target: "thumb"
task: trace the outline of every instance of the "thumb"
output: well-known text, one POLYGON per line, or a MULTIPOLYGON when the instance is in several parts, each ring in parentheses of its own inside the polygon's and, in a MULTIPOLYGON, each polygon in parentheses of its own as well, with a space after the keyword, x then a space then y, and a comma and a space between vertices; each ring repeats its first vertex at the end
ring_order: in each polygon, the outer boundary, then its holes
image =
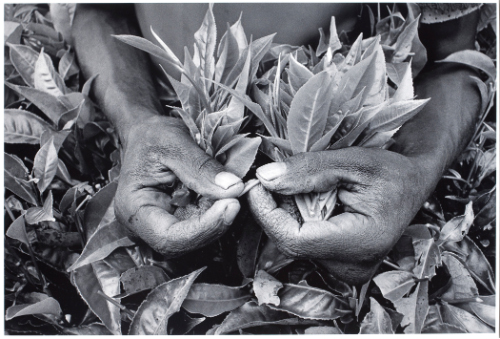
POLYGON ((188 137, 178 135, 177 141, 172 145, 169 154, 165 156, 164 162, 187 187, 204 196, 213 199, 221 199, 237 197, 244 190, 244 185, 240 178, 232 173, 225 171, 223 166, 213 158, 209 156, 188 137))
POLYGON ((377 150, 369 150, 369 153, 364 149, 356 147, 350 147, 345 149, 330 151, 303 153, 287 158, 284 162, 272 163, 263 166, 257 169, 257 177, 265 188, 278 193, 288 195, 313 192, 325 192, 333 189, 339 184, 358 184, 369 185, 373 180, 381 171, 381 167, 377 158, 377 150))

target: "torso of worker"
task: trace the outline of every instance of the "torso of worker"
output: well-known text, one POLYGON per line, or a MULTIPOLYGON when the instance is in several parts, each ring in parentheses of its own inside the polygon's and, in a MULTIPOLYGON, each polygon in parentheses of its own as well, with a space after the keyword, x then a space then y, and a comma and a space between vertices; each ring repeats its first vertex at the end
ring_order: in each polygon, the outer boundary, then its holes
MULTIPOLYGON (((337 3, 216 3, 213 8, 217 29, 217 42, 227 29, 227 24, 233 25, 242 14, 241 21, 248 39, 252 35, 254 40, 273 33, 277 33, 273 41, 277 43, 284 43, 298 46, 307 44, 318 36, 318 28, 323 27, 324 31, 328 32, 331 17, 335 16, 338 31, 348 30, 354 23, 360 12, 359 4, 337 3)), ((208 7, 207 3, 157 3, 153 4, 135 4, 136 13, 143 36, 152 42, 156 42, 150 30, 150 26, 182 61, 184 57, 184 46, 188 46, 192 54, 194 41, 193 35, 200 27, 208 7)), ((158 59, 152 58, 155 64, 161 63, 166 70, 170 71, 170 65, 158 59)))

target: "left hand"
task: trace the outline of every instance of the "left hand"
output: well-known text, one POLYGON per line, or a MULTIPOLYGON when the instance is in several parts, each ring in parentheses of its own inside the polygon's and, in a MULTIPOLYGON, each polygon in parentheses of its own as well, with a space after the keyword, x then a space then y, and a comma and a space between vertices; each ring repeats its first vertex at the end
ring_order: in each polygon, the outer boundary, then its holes
POLYGON ((400 237, 431 192, 425 183, 423 172, 414 159, 387 150, 350 147, 342 150, 303 153, 287 158, 284 162, 267 164, 257 169, 257 176, 261 183, 249 192, 248 197, 250 208, 257 221, 284 254, 291 257, 315 259, 333 275, 349 283, 363 283, 369 280, 379 265, 400 237), (343 204, 344 212, 331 218, 327 221, 306 222, 302 226, 287 212, 279 207, 269 191, 287 195, 302 193, 329 191, 338 188, 338 200, 343 204))

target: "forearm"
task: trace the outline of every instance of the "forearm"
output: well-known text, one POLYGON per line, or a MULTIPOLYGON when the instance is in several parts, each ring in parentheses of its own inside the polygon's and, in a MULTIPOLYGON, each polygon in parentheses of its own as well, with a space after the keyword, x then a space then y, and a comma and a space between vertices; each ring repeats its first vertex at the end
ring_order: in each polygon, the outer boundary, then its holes
POLYGON ((472 136, 480 109, 481 103, 480 95, 470 75, 478 75, 470 69, 456 64, 437 63, 426 68, 415 80, 415 93, 418 98, 432 98, 417 116, 402 127, 396 137, 396 144, 390 149, 411 158, 419 168, 426 191, 430 194, 444 172, 468 144, 472 136))
POLYGON ((92 88, 95 99, 110 120, 117 128, 123 143, 129 128, 146 117, 157 114, 161 109, 150 73, 150 64, 148 56, 142 52, 119 41, 111 36, 114 34, 139 34, 135 17, 130 11, 121 11, 119 6, 114 6, 109 10, 111 6, 87 5, 78 4, 73 24, 72 31, 77 57, 85 79, 98 75, 93 84, 92 88))

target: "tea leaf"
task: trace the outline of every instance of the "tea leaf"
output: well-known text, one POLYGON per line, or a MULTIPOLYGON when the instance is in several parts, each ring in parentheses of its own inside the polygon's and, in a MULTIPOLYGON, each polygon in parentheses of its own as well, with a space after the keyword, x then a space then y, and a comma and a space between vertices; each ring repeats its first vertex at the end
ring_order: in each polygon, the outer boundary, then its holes
POLYGON ((362 45, 363 36, 361 33, 352 45, 348 53, 343 62, 343 66, 340 69, 344 72, 349 70, 354 65, 359 63, 361 59, 361 55, 362 45))
POLYGON ((123 286, 125 293, 119 296, 121 297, 125 297, 147 290, 155 288, 161 284, 169 280, 169 278, 165 272, 159 266, 146 266, 134 267, 126 271, 121 275, 120 280, 123 286))
POLYGON ((417 284, 415 291, 408 297, 404 297, 394 302, 394 306, 398 312, 404 315, 404 316, 400 326, 405 327, 404 332, 407 334, 415 333, 416 334, 421 333, 429 308, 428 297, 428 281, 422 281, 417 284))
POLYGON ((394 46, 394 54, 391 61, 394 63, 397 63, 405 61, 411 51, 412 46, 414 38, 417 34, 418 27, 419 17, 418 17, 412 21, 406 26, 402 32, 398 37, 396 42, 394 46))
POLYGON ((410 291, 415 284, 414 274, 404 271, 389 271, 380 274, 373 278, 373 280, 381 290, 383 297, 393 302, 400 299, 410 291))
POLYGON ((43 52, 42 50, 37 61, 35 65, 34 76, 34 85, 35 89, 41 90, 56 97, 66 94, 67 90, 64 81, 54 68, 52 61, 48 55, 43 52))
POLYGON ((291 143, 293 154, 309 151, 310 147, 321 138, 327 121, 330 104, 331 76, 326 72, 321 72, 312 78, 304 85, 299 90, 293 100, 290 109, 289 115, 287 120, 288 138, 291 143))
POLYGON ((169 319, 174 313, 178 312, 194 281, 204 268, 202 268, 190 274, 167 282, 157 287, 149 293, 146 299, 139 307, 134 317, 130 326, 129 334, 135 335, 140 334, 167 334, 167 324, 169 319))
POLYGON ((82 326, 65 328, 64 331, 65 334, 80 335, 109 335, 113 334, 102 324, 98 323, 93 323, 95 324, 91 324, 82 326))
MULTIPOLYGON (((240 120, 244 117, 244 104, 233 96, 230 100, 227 110, 228 113, 226 115, 225 120, 230 123, 240 120)), ((246 94, 249 81, 250 61, 251 54, 248 53, 244 66, 239 76, 238 81, 234 90, 242 95, 246 94)))
POLYGON ((241 235, 238 240, 236 252, 238 266, 244 277, 249 278, 253 277, 255 272, 257 259, 258 258, 259 244, 261 243, 263 231, 252 219, 246 219, 242 224, 242 230, 241 235))
POLYGON ((208 317, 213 317, 228 311, 238 308, 251 298, 251 296, 248 290, 245 286, 237 287, 233 287, 222 285, 199 283, 197 284, 193 284, 182 305, 184 309, 191 313, 201 314, 208 317))
POLYGON ((30 112, 18 109, 4 109, 4 142, 9 143, 17 143, 40 144, 40 138, 44 131, 52 130, 52 127, 42 119, 30 112))
POLYGON ((387 62, 386 65, 387 74, 389 78, 395 85, 399 87, 401 82, 407 71, 407 68, 409 63, 391 63, 387 62))
POLYGON ((263 305, 258 305, 253 300, 243 305, 239 308, 230 312, 215 332, 216 335, 230 333, 242 329, 270 325, 317 325, 318 321, 297 318, 286 313, 273 310, 263 305))
POLYGON ((216 154, 215 157, 217 157, 223 154, 229 149, 239 142, 239 141, 244 138, 249 134, 239 134, 235 135, 225 144, 220 148, 219 149, 216 154))
POLYGON ((53 196, 51 191, 50 191, 44 203, 42 208, 38 207, 32 207, 27 210, 25 217, 28 224, 36 224, 43 221, 55 221, 53 214, 53 196))
POLYGON ((9 153, 4 153, 4 170, 9 173, 16 178, 22 179, 24 180, 28 180, 29 171, 28 170, 20 158, 19 158, 15 155, 7 154, 9 153))
POLYGON ((474 214, 471 201, 466 205, 466 209, 464 215, 455 217, 449 221, 442 227, 439 239, 439 244, 446 241, 453 242, 457 242, 461 241, 465 237, 473 223, 474 219, 474 214))
POLYGON ((217 82, 225 83, 225 80, 230 72, 236 64, 240 56, 240 52, 239 48, 238 43, 232 32, 230 27, 225 33, 221 39, 218 52, 219 58, 217 62, 215 67, 215 71, 214 80, 217 82))
POLYGON ((56 97, 50 94, 38 89, 14 85, 7 82, 4 82, 6 86, 12 89, 25 98, 31 102, 41 110, 52 122, 57 123, 61 115, 66 112, 73 107, 66 107, 67 103, 63 102, 63 97, 56 97))
POLYGON ((415 254, 415 258, 416 264, 413 270, 413 272, 418 279, 421 279, 426 277, 431 278, 436 274, 435 269, 441 265, 441 254, 438 247, 433 239, 413 239, 413 245, 415 254))
POLYGON ((307 81, 313 77, 313 73, 308 69, 297 61, 292 55, 289 62, 289 67, 287 70, 289 81, 292 87, 297 92, 307 81))
POLYGON ((34 161, 33 170, 34 176, 38 179, 37 186, 42 194, 50 184, 56 174, 58 165, 58 156, 53 141, 52 137, 47 143, 42 146, 35 156, 34 161))
POLYGON ((173 315, 172 319, 168 324, 168 335, 182 335, 187 334, 192 331, 195 327, 207 319, 204 317, 197 318, 193 318, 186 312, 181 310, 181 311, 173 315))
POLYGON ((451 277, 451 286, 447 290, 442 296, 443 299, 448 300, 462 299, 474 297, 479 296, 478 291, 475 283, 466 267, 456 258, 452 255, 446 252, 443 256, 443 261, 448 269, 450 273, 451 277))
POLYGON ((6 311, 5 320, 10 320, 16 317, 27 315, 48 314, 56 316, 59 316, 63 313, 57 300, 51 297, 45 296, 45 298, 39 301, 32 304, 22 304, 10 306, 6 311))
POLYGON ((491 292, 493 293, 495 290, 494 275, 493 270, 485 256, 479 247, 469 237, 465 236, 463 240, 459 242, 447 242, 443 244, 445 249, 454 253, 457 255, 467 268, 472 277, 491 292))
POLYGON ((496 70, 495 66, 493 62, 489 57, 484 54, 477 51, 469 50, 464 50, 453 53, 444 59, 436 62, 450 62, 459 63, 476 68, 482 71, 488 75, 492 80, 496 80, 496 70))
POLYGON ((398 87, 395 93, 392 97, 391 100, 394 102, 413 99, 414 95, 413 88, 413 84, 411 70, 411 63, 407 63, 407 65, 400 82, 399 81, 398 87))
POLYGON ((280 303, 280 299, 277 294, 280 289, 283 288, 283 284, 265 271, 261 270, 256 272, 253 284, 254 293, 257 298, 259 305, 266 304, 271 304, 278 307, 280 303))
POLYGON ((20 42, 23 31, 23 28, 21 24, 17 22, 9 21, 4 21, 4 42, 8 44, 10 43, 15 44, 19 44, 20 42))
POLYGON ((141 37, 130 35, 111 35, 121 41, 129 45, 139 49, 159 58, 168 62, 181 72, 183 73, 184 69, 181 63, 175 56, 170 54, 154 44, 147 40, 141 37))
POLYGON ((361 324, 360 330, 360 334, 395 334, 392 328, 391 317, 384 309, 374 298, 370 297, 370 312, 366 315, 361 324))
POLYGON ((26 233, 25 226, 25 217, 26 216, 22 215, 12 222, 12 223, 7 230, 6 235, 10 238, 17 240, 29 246, 30 245, 29 240, 26 233))
MULTIPOLYGON (((96 193, 90 200, 87 204, 84 215, 84 229, 87 240, 93 235, 99 224, 103 221, 109 209, 114 217, 114 212, 113 201, 117 186, 117 182, 111 182, 96 193)), ((102 225, 108 224, 111 220, 105 223, 102 225)))
POLYGON ((76 63, 75 53, 71 50, 73 49, 68 49, 63 55, 60 60, 59 63, 58 67, 58 71, 62 79, 66 80, 70 78, 72 76, 79 73, 79 69, 76 63))
POLYGON ((160 44, 167 54, 165 55, 172 64, 181 70, 182 70, 182 64, 175 54, 173 52, 154 31, 152 26, 150 26, 150 28, 151 32, 154 37, 160 44))
POLYGON ((9 47, 10 53, 10 59, 13 65, 24 81, 29 87, 34 87, 34 81, 35 65, 40 54, 30 47, 23 45, 18 45, 7 43, 9 47))
POLYGON ((440 308, 442 309, 443 321, 450 324, 464 329, 469 333, 494 333, 495 331, 490 327, 485 324, 476 317, 470 313, 462 309, 449 304, 445 304, 440 308))
POLYGON ((280 298, 280 302, 279 306, 268 306, 274 309, 284 311, 305 319, 328 320, 336 319, 346 314, 346 310, 343 310, 344 306, 340 298, 325 290, 309 286, 290 284, 284 284, 284 287, 278 291, 278 297, 280 298))
POLYGON ((265 136, 261 136, 267 141, 268 141, 276 147, 278 147, 283 153, 288 155, 292 155, 292 151, 291 144, 289 140, 273 137, 265 136))
POLYGON ((245 176, 248 171, 253 163, 259 147, 262 140, 258 137, 254 138, 244 138, 240 140, 232 147, 227 151, 225 153, 227 157, 224 165, 227 170, 235 174, 241 178, 245 176))
MULTIPOLYGON (((194 35, 195 42, 199 50, 200 62, 200 67, 202 75, 207 79, 213 80, 215 65, 214 55, 216 44, 216 28, 215 19, 212 10, 213 4, 210 4, 201 26, 194 35)), ((209 88, 208 83, 206 88, 209 88)))
POLYGON ((67 272, 75 270, 86 265, 105 258, 115 250, 120 247, 133 246, 135 243, 128 238, 127 233, 123 225, 122 225, 116 220, 98 229, 89 240, 78 259, 68 270, 67 272))
POLYGON ((490 326, 494 328, 495 328, 495 313, 496 309, 495 306, 488 305, 481 303, 475 302, 471 302, 470 305, 471 310, 472 310, 474 315, 475 315, 484 322, 490 326))
POLYGON ((250 48, 252 58, 250 72, 250 78, 252 81, 259 67, 259 64, 271 47, 272 42, 276 33, 274 33, 257 39, 251 43, 250 48))
POLYGON ((269 273, 272 274, 277 272, 281 269, 294 261, 293 259, 287 257, 281 252, 273 241, 268 238, 264 245, 260 255, 257 262, 256 270, 264 270, 269 273))
POLYGON ((9 190, 16 195, 26 201, 33 205, 37 205, 36 194, 31 184, 27 180, 19 179, 14 176, 4 169, 4 184, 5 188, 9 190))

